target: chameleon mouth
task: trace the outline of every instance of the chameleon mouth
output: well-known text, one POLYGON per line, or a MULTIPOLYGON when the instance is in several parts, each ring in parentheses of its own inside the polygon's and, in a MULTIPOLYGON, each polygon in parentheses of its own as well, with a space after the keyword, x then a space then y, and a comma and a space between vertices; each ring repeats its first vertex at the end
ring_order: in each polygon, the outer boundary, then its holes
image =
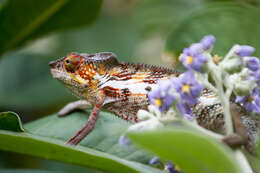
POLYGON ((66 78, 66 74, 64 72, 62 68, 63 68, 63 64, 62 62, 63 58, 53 61, 49 62, 49 64, 48 64, 51 68, 50 70, 53 77, 56 79, 63 80, 61 79, 66 78))
POLYGON ((53 77, 54 78, 60 81, 66 85, 67 86, 71 86, 72 88, 85 89, 85 86, 80 84, 72 79, 72 78, 69 77, 67 73, 58 69, 52 68, 50 69, 52 70, 50 70, 53 77))
POLYGON ((64 78, 64 73, 62 76, 62 72, 56 69, 51 68, 51 70, 50 70, 53 77, 53 78, 58 79, 64 78))
POLYGON ((56 61, 52 61, 47 64, 52 68, 56 68, 55 67, 57 63, 56 61))

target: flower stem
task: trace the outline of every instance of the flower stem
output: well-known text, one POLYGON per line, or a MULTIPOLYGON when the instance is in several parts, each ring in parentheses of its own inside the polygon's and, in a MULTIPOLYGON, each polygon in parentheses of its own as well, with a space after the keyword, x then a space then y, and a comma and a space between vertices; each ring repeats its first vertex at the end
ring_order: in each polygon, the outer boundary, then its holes
POLYGON ((222 61, 222 62, 226 61, 230 58, 232 57, 232 56, 239 47, 239 45, 234 45, 226 55, 222 61))
POLYGON ((233 127, 232 118, 230 112, 230 107, 229 103, 230 101, 230 97, 226 97, 223 86, 222 73, 221 69, 217 68, 219 67, 215 65, 211 59, 208 63, 210 71, 210 73, 212 76, 212 77, 216 84, 217 92, 218 95, 223 108, 225 122, 226 130, 226 134, 232 134, 233 132, 233 127))
POLYGON ((209 89, 215 93, 217 93, 217 89, 208 81, 208 74, 195 73, 197 80, 201 82, 205 87, 209 89))

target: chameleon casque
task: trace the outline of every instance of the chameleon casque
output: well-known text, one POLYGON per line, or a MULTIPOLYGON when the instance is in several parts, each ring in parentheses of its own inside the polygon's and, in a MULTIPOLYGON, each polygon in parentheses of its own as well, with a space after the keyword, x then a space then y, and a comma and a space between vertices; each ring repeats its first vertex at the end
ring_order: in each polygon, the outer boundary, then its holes
MULTIPOLYGON (((138 122, 137 113, 139 109, 143 109, 147 110, 148 102, 147 93, 153 89, 159 80, 164 79, 168 79, 172 77, 178 77, 181 73, 171 69, 151 65, 124 63, 118 61, 115 54, 108 52, 103 52, 94 54, 76 53, 71 53, 64 57, 55 61, 50 62, 52 76, 62 82, 74 95, 78 96, 81 100, 69 104, 62 109, 57 116, 63 116, 76 109, 84 109, 90 107, 94 107, 88 121, 68 142, 69 144, 76 145, 92 131, 98 118, 101 108, 105 109, 112 112, 119 117, 132 122, 138 122)), ((205 89, 199 98, 197 104, 193 107, 193 111, 199 124, 208 129, 218 133, 225 134, 223 115, 223 111, 216 95, 205 89)), ((258 129, 258 121, 248 116, 240 105, 233 104, 231 111, 233 116, 234 128, 238 135, 228 136, 230 137, 223 140, 231 146, 242 145, 252 146, 257 135, 258 129)))

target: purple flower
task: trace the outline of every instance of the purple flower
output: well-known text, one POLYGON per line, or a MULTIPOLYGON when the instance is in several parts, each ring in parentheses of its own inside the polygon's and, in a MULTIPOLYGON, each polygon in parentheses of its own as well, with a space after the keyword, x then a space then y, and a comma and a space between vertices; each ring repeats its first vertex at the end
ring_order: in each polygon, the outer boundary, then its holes
POLYGON ((177 105, 177 107, 179 111, 185 119, 190 120, 191 120, 195 117, 189 104, 181 100, 177 105))
POLYGON ((200 91, 205 87, 199 83, 198 82, 195 78, 194 73, 194 71, 190 70, 186 72, 180 77, 179 76, 179 80, 175 80, 173 83, 174 86, 176 90, 181 96, 182 99, 189 104, 194 105, 192 104, 196 104, 197 100, 198 95, 199 97, 200 91))
POLYGON ((193 44, 189 47, 187 51, 189 51, 186 53, 188 53, 192 56, 196 56, 200 54, 201 54, 202 50, 202 45, 199 43, 195 43, 193 44))
POLYGON ((260 113, 260 101, 259 92, 258 88, 255 88, 251 94, 250 96, 237 96, 235 101, 242 104, 248 112, 249 111, 253 111, 257 113, 260 113))
POLYGON ((236 52, 237 55, 241 57, 248 56, 250 56, 255 50, 256 49, 252 47, 247 45, 241 45, 236 52))
POLYGON ((120 136, 119 141, 118 140, 119 145, 126 147, 130 146, 131 145, 131 141, 127 138, 125 134, 124 134, 120 136))
POLYGON ((179 171, 175 169, 173 164, 168 162, 166 162, 165 165, 165 170, 169 171, 171 173, 179 173, 179 171))
POLYGON ((216 40, 216 38, 212 35, 207 35, 209 36, 205 36, 200 42, 202 46, 203 50, 207 50, 211 49, 216 40))
POLYGON ((253 80, 255 80, 258 86, 260 87, 260 70, 256 70, 258 71, 251 71, 250 74, 252 76, 253 80))
POLYGON ((197 71, 202 72, 201 67, 207 60, 207 59, 201 52, 202 48, 202 44, 198 43, 192 45, 188 48, 185 48, 183 51, 181 58, 181 60, 184 66, 188 69, 193 69, 197 71))
POLYGON ((172 89, 174 89, 170 81, 171 80, 160 80, 158 83, 158 88, 153 89, 152 91, 148 93, 148 97, 149 103, 155 105, 161 112, 166 111, 167 111, 175 100, 174 96, 169 92, 172 89))
POLYGON ((250 57, 248 58, 246 64, 247 62, 247 66, 250 70, 255 71, 259 70, 260 68, 260 60, 256 57, 250 57))
POLYGON ((158 163, 159 163, 159 158, 156 156, 152 158, 149 162, 149 164, 154 165, 158 163))

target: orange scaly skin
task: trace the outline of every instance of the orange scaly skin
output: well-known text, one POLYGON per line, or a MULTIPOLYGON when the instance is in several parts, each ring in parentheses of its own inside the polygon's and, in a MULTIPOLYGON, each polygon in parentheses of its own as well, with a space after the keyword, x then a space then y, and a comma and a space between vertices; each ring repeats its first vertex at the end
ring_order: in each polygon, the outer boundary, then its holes
POLYGON ((91 55, 85 54, 72 53, 60 59, 49 63, 53 77, 64 83, 74 94, 82 99, 87 100, 94 108, 87 123, 75 136, 70 139, 68 143, 73 144, 79 143, 94 127, 97 120, 100 109, 103 108, 126 120, 134 122, 138 122, 137 113, 138 109, 147 109, 148 103, 147 93, 156 86, 158 79, 168 79, 171 77, 180 75, 176 71, 165 68, 140 64, 136 64, 118 63, 116 56, 112 53, 104 52, 91 55))

